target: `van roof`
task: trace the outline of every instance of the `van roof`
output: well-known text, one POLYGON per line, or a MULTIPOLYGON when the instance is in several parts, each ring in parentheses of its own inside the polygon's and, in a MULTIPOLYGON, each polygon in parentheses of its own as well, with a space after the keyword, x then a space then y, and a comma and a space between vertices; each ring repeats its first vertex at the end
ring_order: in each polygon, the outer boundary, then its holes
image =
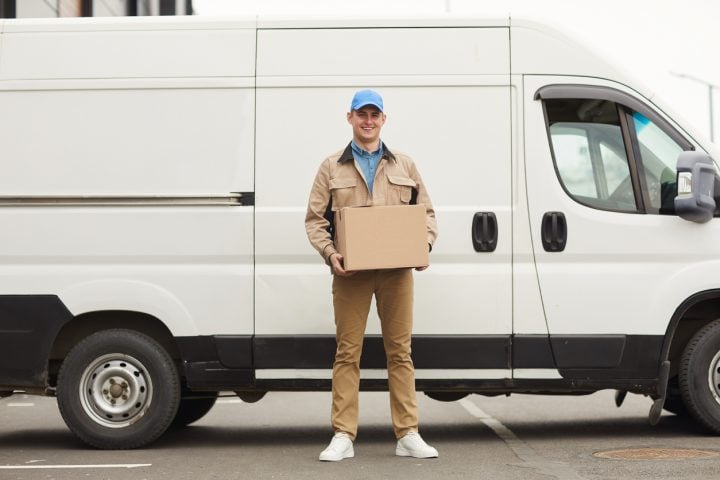
POLYGON ((402 28, 454 27, 459 28, 508 28, 511 45, 510 74, 569 75, 613 79, 633 88, 649 98, 653 97, 650 90, 629 79, 627 72, 617 68, 575 37, 562 33, 562 29, 551 25, 546 21, 536 21, 529 18, 512 16, 508 14, 488 17, 459 14, 435 14, 431 15, 397 16, 287 16, 269 15, 247 16, 175 16, 9 19, 0 22, 0 35, 31 33, 114 31, 210 30, 279 29, 402 28))

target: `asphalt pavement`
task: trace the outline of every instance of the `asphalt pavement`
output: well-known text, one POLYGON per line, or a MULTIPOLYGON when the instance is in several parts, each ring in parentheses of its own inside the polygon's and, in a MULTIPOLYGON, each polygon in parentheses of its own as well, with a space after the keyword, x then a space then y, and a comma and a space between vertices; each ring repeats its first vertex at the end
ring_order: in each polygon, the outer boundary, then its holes
POLYGON ((422 436, 439 450, 440 458, 423 460, 394 456, 395 441, 390 425, 388 393, 361 393, 360 430, 355 445, 355 457, 338 463, 321 463, 316 458, 331 438, 329 419, 330 394, 274 392, 255 404, 244 403, 235 397, 222 398, 207 416, 189 427, 172 430, 147 449, 126 451, 100 451, 87 448, 65 427, 53 398, 16 395, 0 400, 0 480, 21 479, 341 479, 543 479, 576 480, 617 479, 720 479, 720 456, 704 458, 680 458, 671 452, 671 458, 647 460, 597 458, 596 452, 631 449, 694 449, 720 455, 720 436, 711 435, 688 419, 665 413, 655 428, 646 422, 651 400, 630 394, 621 409, 615 407, 611 390, 575 397, 516 395, 490 398, 474 395, 459 402, 441 403, 419 394, 422 436))

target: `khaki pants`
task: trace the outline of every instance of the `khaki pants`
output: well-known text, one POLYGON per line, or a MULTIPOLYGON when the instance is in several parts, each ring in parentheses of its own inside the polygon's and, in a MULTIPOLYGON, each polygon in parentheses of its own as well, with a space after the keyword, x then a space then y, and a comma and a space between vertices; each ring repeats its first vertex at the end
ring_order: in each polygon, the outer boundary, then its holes
POLYGON ((418 416, 413 363, 411 357, 411 341, 413 298, 413 278, 411 269, 361 271, 349 277, 333 276, 333 299, 336 328, 337 349, 334 363, 332 388, 333 398, 331 418, 334 431, 347 433, 354 441, 357 433, 359 402, 360 359, 367 320, 373 294, 375 295, 378 313, 380 318, 387 364, 392 422, 395 435, 400 438, 409 432, 418 430, 418 416))

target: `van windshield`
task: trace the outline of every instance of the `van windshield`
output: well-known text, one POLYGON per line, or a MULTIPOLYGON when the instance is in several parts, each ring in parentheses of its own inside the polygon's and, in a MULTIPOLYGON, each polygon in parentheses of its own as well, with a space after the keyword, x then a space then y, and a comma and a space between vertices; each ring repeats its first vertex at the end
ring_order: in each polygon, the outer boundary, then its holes
POLYGON ((667 214, 674 214, 674 199, 677 194, 676 172, 677 160, 683 148, 653 122, 638 112, 633 112, 632 116, 639 147, 643 170, 644 187, 647 191, 647 197, 650 204, 645 206, 656 213, 667 214))

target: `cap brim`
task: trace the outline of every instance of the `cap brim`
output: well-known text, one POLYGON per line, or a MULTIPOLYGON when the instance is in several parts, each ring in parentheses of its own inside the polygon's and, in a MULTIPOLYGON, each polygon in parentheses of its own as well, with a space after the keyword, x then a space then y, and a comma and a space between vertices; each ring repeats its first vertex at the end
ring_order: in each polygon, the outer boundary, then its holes
POLYGON ((383 108, 379 105, 373 102, 366 102, 361 105, 357 106, 355 106, 351 109, 356 110, 358 110, 367 106, 373 106, 377 108, 378 110, 382 112, 383 110, 383 108))

